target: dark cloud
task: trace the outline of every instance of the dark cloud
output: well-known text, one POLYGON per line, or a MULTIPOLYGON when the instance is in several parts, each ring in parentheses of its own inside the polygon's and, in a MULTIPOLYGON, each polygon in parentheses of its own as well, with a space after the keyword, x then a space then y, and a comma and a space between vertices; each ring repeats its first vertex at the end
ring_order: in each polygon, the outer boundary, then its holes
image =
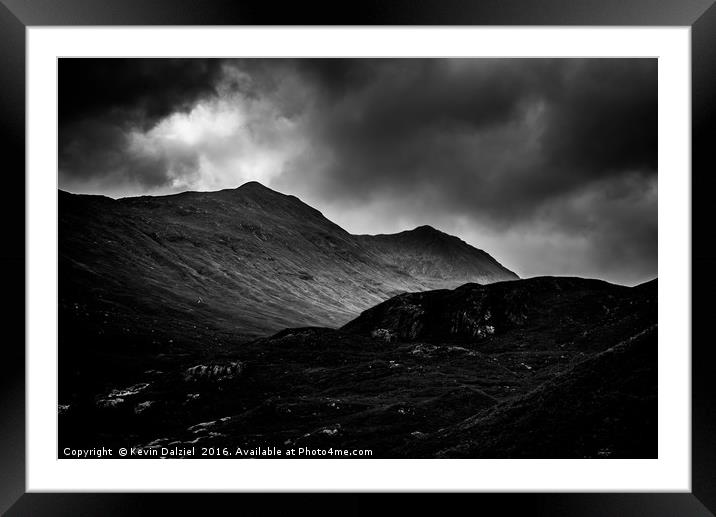
POLYGON ((550 152, 549 166, 573 170, 589 176, 602 177, 606 174, 618 174, 627 169, 646 171, 655 174, 657 167, 657 60, 639 60, 621 59, 579 61, 566 69, 568 88, 563 88, 558 97, 551 99, 553 112, 546 122, 545 146, 550 152))
POLYGON ((98 179, 122 185, 134 184, 149 188, 165 185, 169 179, 167 171, 170 166, 180 163, 179 169, 189 173, 195 172, 196 160, 195 156, 171 157, 157 153, 130 153, 132 131, 146 131, 162 119, 176 112, 190 110, 197 100, 217 93, 216 86, 222 71, 222 61, 218 59, 129 59, 61 58, 58 67, 58 92, 59 160, 60 174, 67 185, 80 188, 83 183, 97 184, 98 179))
POLYGON ((352 231, 393 231, 394 225, 433 224, 464 237, 477 246, 490 243, 489 251, 522 274, 582 274, 632 283, 656 276, 657 66, 656 59, 408 59, 60 60, 60 187, 113 194, 163 193, 189 187, 207 189, 234 186, 243 180, 256 179, 284 191, 297 194, 352 231))
POLYGON ((58 74, 58 93, 61 100, 58 109, 60 127, 94 117, 111 117, 126 123, 139 124, 146 128, 158 120, 176 111, 189 109, 197 99, 216 92, 215 86, 221 75, 223 61, 219 59, 141 59, 119 58, 114 59, 78 58, 64 58, 59 61, 58 74))
POLYGON ((499 220, 520 217, 542 203, 590 181, 634 171, 656 174, 656 60, 500 60, 421 60, 385 61, 373 68, 373 79, 338 99, 330 98, 316 110, 319 114, 313 129, 336 159, 317 184, 330 195, 369 198, 385 189, 409 191, 434 185, 436 177, 444 177, 443 186, 449 202, 499 220))

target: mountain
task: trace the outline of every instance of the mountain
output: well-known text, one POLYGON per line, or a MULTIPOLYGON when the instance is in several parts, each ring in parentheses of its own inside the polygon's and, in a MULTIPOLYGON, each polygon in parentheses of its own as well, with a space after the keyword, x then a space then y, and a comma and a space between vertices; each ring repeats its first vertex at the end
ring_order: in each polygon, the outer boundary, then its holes
POLYGON ((486 253, 431 227, 422 227, 392 235, 351 235, 294 196, 283 195, 254 182, 233 190, 119 199, 59 192, 59 449, 132 446, 301 447, 337 450, 371 449, 373 458, 508 457, 657 457, 657 280, 630 288, 596 280, 566 277, 518 278, 486 253))
POLYGON ((87 342, 86 351, 60 367, 60 444, 77 447, 142 445, 156 447, 169 445, 219 447, 255 445, 333 449, 371 449, 375 458, 493 457, 654 458, 657 454, 657 281, 631 288, 600 281, 559 277, 544 277, 397 295, 368 310, 339 329, 310 327, 285 329, 273 335, 241 343, 229 334, 221 334, 221 345, 215 344, 210 331, 182 345, 186 331, 173 327, 164 330, 162 346, 126 350, 129 344, 143 341, 142 329, 132 328, 114 342, 103 336, 78 336, 71 348, 87 342))
POLYGON ((114 199, 59 192, 59 239, 60 305, 71 320, 79 313, 85 320, 102 319, 101 326, 126 325, 152 327, 154 321, 172 320, 191 331, 198 327, 212 326, 251 337, 294 326, 342 326, 362 311, 398 293, 452 287, 468 281, 489 282, 518 278, 486 253, 428 226, 394 235, 353 236, 295 197, 281 194, 252 181, 237 188, 215 192, 187 192, 167 196, 114 199))
POLYGON ((435 288, 453 288, 468 282, 489 283, 519 278, 514 274, 507 270, 486 252, 475 248, 456 237, 447 234, 428 226, 420 226, 413 230, 400 232, 396 234, 366 235, 357 236, 359 241, 372 249, 385 261, 399 267, 414 277, 435 288))

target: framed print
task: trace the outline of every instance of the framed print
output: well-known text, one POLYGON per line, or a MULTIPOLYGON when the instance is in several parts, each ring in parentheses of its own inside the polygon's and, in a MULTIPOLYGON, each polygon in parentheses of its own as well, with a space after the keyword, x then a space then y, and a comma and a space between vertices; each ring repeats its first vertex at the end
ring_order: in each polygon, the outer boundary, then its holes
POLYGON ((219 491, 258 512, 267 503, 252 492, 311 492, 284 497, 358 512, 376 498, 359 492, 461 492, 508 513, 585 514, 708 515, 715 508, 709 342, 703 335, 712 256, 702 236, 710 220, 701 196, 709 195, 716 11, 707 1, 687 5, 638 1, 587 10, 588 4, 510 2, 496 6, 368 4, 351 19, 312 8, 272 13, 254 4, 95 4, 8 1, 3 9, 3 139, 14 175, 8 173, 7 240, 8 325, 23 331, 6 343, 13 374, 6 378, 5 505, 9 515, 126 511, 151 513, 182 491, 181 511, 194 513, 219 491))

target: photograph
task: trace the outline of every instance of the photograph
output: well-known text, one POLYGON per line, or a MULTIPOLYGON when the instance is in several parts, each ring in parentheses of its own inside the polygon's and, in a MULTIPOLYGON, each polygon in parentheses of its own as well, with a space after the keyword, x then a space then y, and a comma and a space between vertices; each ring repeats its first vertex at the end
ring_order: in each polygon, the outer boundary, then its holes
POLYGON ((658 459, 658 58, 274 57, 228 58, 59 57, 57 61, 57 426, 57 458, 64 459, 595 459, 658 459))

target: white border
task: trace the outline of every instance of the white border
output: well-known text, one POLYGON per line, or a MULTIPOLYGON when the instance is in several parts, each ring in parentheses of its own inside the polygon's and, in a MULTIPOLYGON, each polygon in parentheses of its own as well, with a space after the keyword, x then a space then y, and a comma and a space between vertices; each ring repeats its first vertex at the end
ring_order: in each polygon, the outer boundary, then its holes
POLYGON ((27 270, 27 491, 216 491, 313 490, 418 491, 690 491, 690 28, 236 28, 66 28, 33 27, 27 29, 27 270), (56 364, 57 133, 56 62, 57 56, 150 56, 426 56, 505 57, 532 56, 659 57, 659 460, 650 460, 288 460, 141 460, 56 460, 56 364))

